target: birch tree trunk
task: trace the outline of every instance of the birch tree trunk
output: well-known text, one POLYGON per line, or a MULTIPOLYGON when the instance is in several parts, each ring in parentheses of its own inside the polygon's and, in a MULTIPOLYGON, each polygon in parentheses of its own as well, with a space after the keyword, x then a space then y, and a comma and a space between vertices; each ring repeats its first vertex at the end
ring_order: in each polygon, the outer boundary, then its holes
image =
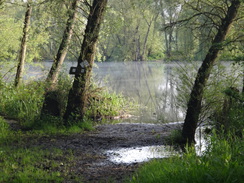
POLYGON ((21 45, 19 57, 19 60, 17 68, 17 72, 15 78, 15 84, 14 82, 15 87, 17 87, 21 84, 23 75, 25 62, 27 46, 28 32, 29 32, 30 22, 32 10, 32 7, 30 3, 28 1, 27 3, 27 7, 25 15, 24 25, 23 32, 23 36, 21 41, 21 45))
POLYGON ((204 89, 205 86, 208 79, 213 66, 215 62, 219 52, 222 48, 222 44, 225 39, 229 29, 236 16, 241 3, 240 0, 231 0, 231 4, 228 8, 226 15, 222 20, 221 24, 209 50, 200 68, 199 68, 197 76, 192 90, 188 104, 188 107, 183 127, 182 135, 184 144, 188 143, 190 145, 194 143, 195 141, 194 137, 198 122, 200 113, 201 111, 201 105, 204 89))
POLYGON ((68 125, 68 119, 75 120, 83 120, 85 112, 85 108, 87 103, 87 92, 90 85, 91 72, 93 67, 95 51, 96 45, 98 38, 104 12, 107 4, 107 0, 94 0, 92 6, 90 7, 90 11, 83 41, 79 58, 78 59, 78 63, 74 81, 68 97, 68 102, 64 117, 66 124, 64 125, 68 125))

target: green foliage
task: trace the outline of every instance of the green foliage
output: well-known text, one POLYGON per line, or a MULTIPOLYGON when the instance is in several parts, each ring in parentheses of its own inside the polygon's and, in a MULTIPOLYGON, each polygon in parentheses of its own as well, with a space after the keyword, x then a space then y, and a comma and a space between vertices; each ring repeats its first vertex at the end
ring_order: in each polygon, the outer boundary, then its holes
POLYGON ((216 127, 219 131, 220 132, 222 132, 222 130, 227 134, 231 132, 236 135, 240 137, 242 136, 242 134, 244 127, 244 107, 243 102, 244 100, 243 95, 241 95, 237 89, 233 88, 228 88, 225 92, 225 101, 224 101, 222 109, 218 111, 217 110, 213 119, 216 127))
POLYGON ((87 119, 83 120, 85 121, 78 121, 74 123, 72 123, 67 127, 68 126, 64 126, 64 122, 62 118, 49 115, 46 115, 41 118, 42 119, 37 119, 31 123, 28 123, 26 126, 34 132, 40 134, 67 134, 80 133, 85 131, 89 131, 93 130, 94 123, 91 120, 87 119))
POLYGON ((1 117, 0 118, 0 142, 2 142, 6 140, 9 134, 10 133, 11 133, 9 129, 9 126, 5 120, 1 117))
POLYGON ((0 113, 7 116, 19 119, 20 121, 25 122, 34 120, 40 113, 40 111, 42 104, 43 100, 44 88, 43 84, 40 82, 31 82, 31 83, 24 85, 23 85, 17 89, 10 84, 6 84, 5 86, 1 88, 0 93, 0 113))
POLYGON ((105 20, 101 30, 100 38, 98 46, 99 48, 99 54, 102 56, 101 61, 121 61, 144 60, 148 60, 149 57, 155 59, 162 59, 163 53, 162 39, 161 34, 158 33, 156 25, 159 12, 156 9, 154 1, 131 1, 127 0, 123 1, 113 0, 108 2, 108 7, 107 12, 105 16, 105 20), (151 11, 152 8, 156 11, 151 11))
POLYGON ((63 124, 62 116, 65 110, 69 90, 72 84, 71 77, 61 72, 58 82, 56 86, 56 95, 54 96, 58 103, 60 107, 61 112, 61 116, 57 117, 45 115, 40 119, 40 113, 43 105, 45 84, 39 81, 33 81, 26 84, 22 85, 18 88, 13 87, 11 84, 2 84, 0 92, 0 114, 4 115, 9 117, 18 119, 25 128, 50 133, 76 132, 86 130, 92 130, 93 123, 89 119, 108 118, 121 115, 127 112, 132 105, 121 95, 117 95, 114 93, 110 94, 107 90, 96 87, 91 88, 89 94, 89 105, 87 108, 87 114, 86 112, 87 119, 83 122, 78 122, 72 125, 66 129, 63 124))
POLYGON ((67 131, 70 133, 77 133, 83 131, 89 131, 94 130, 94 122, 89 119, 85 119, 84 121, 81 121, 74 124, 74 123, 69 127, 68 127, 67 131))
POLYGON ((170 142, 168 143, 175 144, 179 144, 182 140, 182 130, 180 129, 176 130, 173 130, 170 134, 166 139, 168 141, 170 142))
POLYGON ((0 53, 0 61, 5 61, 11 59, 15 59, 19 49, 20 45, 19 38, 20 40, 21 35, 22 27, 21 29, 22 22, 19 20, 17 20, 6 15, 7 14, 2 15, 1 13, 0 18, 0 38, 1 36, 0 43, 0 48, 1 46, 0 53))
MULTIPOLYGON (((211 3, 203 1, 190 1, 185 2, 181 0, 161 0, 156 2, 153 0, 142 1, 126 0, 122 1, 116 0, 110 0, 102 27, 97 51, 96 60, 101 61, 112 61, 151 60, 160 60, 164 59, 171 60, 179 60, 187 58, 202 60, 205 56, 212 38, 216 32, 216 28, 220 21, 226 8, 226 4, 221 1, 210 1, 211 3), (173 23, 172 27, 164 27, 170 23, 173 23), (218 13, 215 14, 209 12, 210 10, 218 13), (197 17, 192 15, 200 13, 197 17), (181 21, 189 18, 187 22, 181 21), (174 24, 177 21, 182 24, 174 24)), ((42 0, 32 1, 33 7, 30 32, 27 51, 27 61, 46 59, 52 59, 57 51, 63 34, 70 5, 70 1, 53 0, 42 3, 42 0)), ((7 3, 5 2, 0 5, 0 38, 1 36, 0 44, 1 48, 0 53, 0 60, 16 59, 18 55, 22 33, 24 16, 26 5, 26 1, 14 1, 14 3, 7 3)), ((225 45, 229 46, 223 52, 222 60, 243 60, 243 46, 241 38, 243 33, 243 23, 242 18, 238 18, 234 23, 229 37, 225 45)), ((87 13, 90 10, 86 4, 80 1, 81 10, 78 15, 78 20, 74 29, 75 36, 73 36, 67 58, 70 59, 77 59, 82 42, 87 13)), ((242 13, 240 13, 239 17, 242 17, 242 13)), ((240 12, 243 12, 243 6, 240 12)))
MULTIPOLYGON (((213 69, 206 87, 205 87, 203 99, 202 104, 202 108, 201 115, 199 120, 200 122, 205 121, 205 122, 210 118, 218 113, 222 110, 226 96, 225 95, 224 90, 229 87, 240 88, 242 81, 243 74, 241 69, 239 65, 234 65, 228 62, 219 62, 213 69)), ((192 64, 184 64, 179 67, 175 70, 179 77, 175 79, 175 81, 178 93, 177 96, 177 105, 182 108, 186 110, 187 108, 187 104, 189 97, 194 81, 196 77, 197 70, 199 66, 199 62, 192 62, 192 64), (189 72, 190 69, 193 72, 189 72)))
POLYGON ((45 133, 53 134, 61 132, 65 130, 64 125, 63 127, 63 122, 62 118, 49 115, 45 115, 44 117, 43 115, 41 119, 37 119, 31 122, 32 123, 25 124, 27 125, 29 129, 31 129, 40 133, 44 132, 45 133))
POLYGON ((66 73, 69 73, 66 71, 64 71, 59 74, 59 78, 57 83, 56 86, 57 98, 56 98, 59 104, 61 111, 61 115, 63 115, 65 111, 66 106, 68 98, 68 94, 70 89, 72 85, 72 77, 66 73))
POLYGON ((243 168, 244 161, 243 154, 243 150, 244 144, 243 140, 238 138, 229 140, 218 140, 217 138, 213 138, 210 149, 203 155, 197 157, 195 153, 190 151, 181 157, 180 156, 172 157, 168 159, 158 160, 153 161, 141 167, 137 173, 135 174, 130 182, 137 183, 135 182, 146 183, 166 183, 164 182, 173 183, 185 182, 190 183, 203 183, 207 182, 214 183, 229 183, 240 182, 244 179, 243 168))
POLYGON ((187 105, 190 95, 190 93, 194 83, 194 78, 195 80, 198 66, 199 63, 197 62, 187 62, 185 63, 179 64, 179 66, 175 68, 174 72, 176 72, 175 77, 176 75, 175 79, 174 84, 175 82, 177 93, 177 105, 185 110, 187 109, 187 105))
POLYGON ((90 90, 88 98, 89 102, 87 109, 86 116, 89 118, 95 119, 106 118, 111 118, 117 116, 122 115, 129 111, 131 108, 132 104, 121 95, 117 95, 116 93, 111 93, 107 90, 103 88, 96 87, 93 86, 90 90))

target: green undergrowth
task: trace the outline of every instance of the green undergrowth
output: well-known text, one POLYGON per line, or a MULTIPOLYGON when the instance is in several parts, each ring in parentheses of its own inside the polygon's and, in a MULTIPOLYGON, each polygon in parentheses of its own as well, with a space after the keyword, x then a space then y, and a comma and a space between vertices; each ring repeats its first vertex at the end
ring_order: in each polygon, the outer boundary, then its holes
POLYGON ((63 125, 63 119, 59 117, 49 116, 48 115, 44 117, 44 118, 33 121, 35 122, 30 123, 26 123, 25 126, 26 128, 31 130, 33 132, 42 134, 65 134, 78 133, 86 131, 90 131, 94 129, 94 122, 88 119, 83 121, 78 121, 75 123, 73 123, 67 127, 63 125))
POLYGON ((24 85, 20 86, 17 90, 13 85, 6 83, 8 84, 1 85, 0 90, 0 114, 6 116, 17 119, 22 122, 29 121, 33 121, 40 113, 41 107, 43 102, 44 88, 44 84, 41 82, 31 82, 31 83, 24 85))
POLYGON ((102 119, 113 118, 113 117, 126 115, 130 111, 132 111, 132 109, 135 105, 133 101, 130 101, 123 96, 124 95, 109 92, 106 88, 101 88, 94 85, 94 86, 90 88, 90 90, 88 98, 88 102, 89 104, 87 108, 86 115, 88 118, 93 119, 102 119))
POLYGON ((242 139, 238 138, 234 138, 231 136, 227 139, 222 139, 213 137, 211 144, 208 150, 205 154, 201 156, 197 156, 193 151, 189 151, 182 156, 177 156, 166 159, 152 161, 141 167, 133 177, 130 182, 135 183, 177 183, 206 183, 204 182, 213 183, 238 183, 244 181, 244 175, 243 171, 244 165, 244 143, 242 139))
MULTIPOLYGON (((62 116, 64 113, 67 104, 68 96, 68 92, 71 86, 72 81, 70 77, 61 74, 60 78, 57 84, 56 91, 58 95, 53 99, 57 101, 61 116, 55 117, 47 115, 42 115, 41 117, 41 112, 44 100, 45 89, 46 87, 44 81, 31 81, 27 83, 23 84, 17 88, 9 83, 2 83, 0 86, 0 115, 10 118, 15 119, 23 126, 28 129, 39 129, 50 131, 54 130, 56 128, 59 130, 64 128, 63 123, 62 116)), ((91 129, 94 124, 93 120, 94 121, 111 118, 127 114, 129 110, 133 109, 133 103, 121 95, 111 93, 105 88, 98 87, 96 84, 92 84, 89 89, 88 96, 88 103, 85 116, 86 122, 75 122, 69 130, 79 131, 78 128, 85 129, 91 129)))
POLYGON ((19 149, 4 148, 6 149, 1 149, 0 154, 0 170, 1 168, 0 177, 0 182, 20 182, 24 183, 39 182, 61 182, 64 180, 61 176, 61 172, 58 171, 61 162, 55 161, 55 158, 59 158, 62 156, 62 152, 58 152, 57 150, 52 152, 43 150, 36 148, 32 149, 17 148, 19 149))
POLYGON ((44 133, 35 133, 35 131, 27 132, 19 131, 15 131, 11 130, 8 123, 2 118, 0 118, 0 182, 18 183, 47 182, 66 182, 64 181, 82 182, 82 177, 79 175, 73 175, 72 170, 76 161, 73 154, 72 150, 63 150, 56 148, 46 148, 38 143, 42 138, 49 138, 51 143, 54 139, 52 134, 44 133), (32 145, 31 146, 32 142, 38 145, 32 145))

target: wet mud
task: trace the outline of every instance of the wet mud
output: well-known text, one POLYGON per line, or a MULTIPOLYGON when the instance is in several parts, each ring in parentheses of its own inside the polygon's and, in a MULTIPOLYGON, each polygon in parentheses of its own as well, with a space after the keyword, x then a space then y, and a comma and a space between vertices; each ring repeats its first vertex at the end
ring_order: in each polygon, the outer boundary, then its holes
MULTIPOLYGON (((42 137, 30 140, 30 138, 26 144, 26 148, 37 146, 46 149, 58 148, 64 151, 72 151, 74 160, 73 166, 69 167, 69 171, 76 175, 83 177, 83 182, 89 182, 93 183, 98 182, 124 182, 125 180, 130 178, 135 171, 143 162, 119 163, 111 161, 110 157, 111 153, 106 153, 109 151, 124 148, 134 148, 146 146, 154 146, 165 145, 170 142, 167 140, 173 130, 179 129, 182 125, 181 123, 159 124, 137 124, 123 123, 121 124, 117 124, 111 125, 111 124, 96 126, 94 131, 69 135, 47 136, 42 136, 42 137)), ((66 182, 76 182, 69 178, 66 182)))

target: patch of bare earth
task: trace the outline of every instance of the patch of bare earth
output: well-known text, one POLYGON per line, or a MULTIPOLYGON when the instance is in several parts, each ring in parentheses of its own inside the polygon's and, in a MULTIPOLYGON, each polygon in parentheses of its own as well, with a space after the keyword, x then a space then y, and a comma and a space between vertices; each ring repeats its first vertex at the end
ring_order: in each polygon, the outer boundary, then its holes
MULTIPOLYGON (((83 182, 93 183, 98 182, 123 182, 132 175, 141 163, 123 164, 119 164, 111 162, 106 151, 116 149, 128 147, 136 147, 156 145, 164 145, 167 143, 166 139, 170 134, 172 130, 181 128, 181 124, 129 124, 131 123, 123 124, 105 125, 97 126, 94 131, 80 134, 52 136, 43 136, 37 139, 29 139, 26 144, 26 148, 35 146, 47 149, 56 148, 61 149, 66 152, 72 151, 73 157, 73 162, 72 166, 69 166, 69 172, 76 176, 78 175, 83 177, 83 182)), ((69 177, 65 182, 78 182, 69 177)), ((59 171, 64 171, 61 166, 59 171)))

